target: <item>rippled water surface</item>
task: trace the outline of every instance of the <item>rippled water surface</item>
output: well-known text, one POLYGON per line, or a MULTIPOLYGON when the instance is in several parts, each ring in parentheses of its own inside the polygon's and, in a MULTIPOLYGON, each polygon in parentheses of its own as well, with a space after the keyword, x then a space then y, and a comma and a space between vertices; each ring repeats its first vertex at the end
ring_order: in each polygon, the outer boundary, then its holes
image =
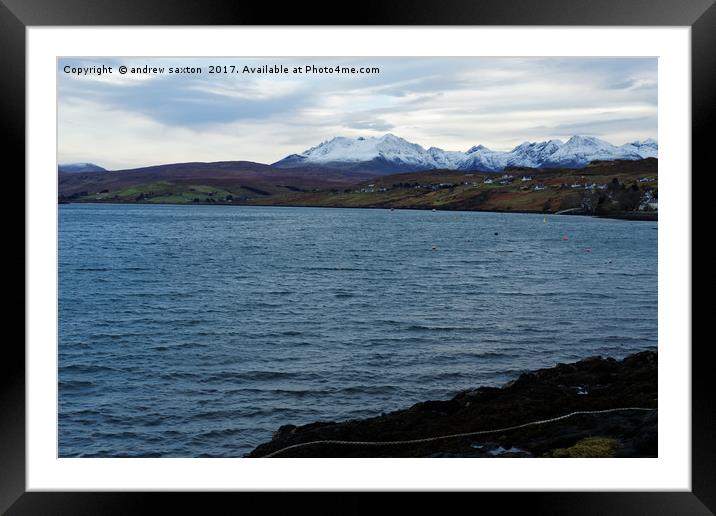
POLYGON ((468 387, 501 384, 523 371, 599 354, 619 357, 657 345, 657 223, 574 217, 523 214, 215 206, 60 205, 59 216, 59 452, 61 456, 243 456, 281 425, 372 416, 428 399, 446 398, 468 387))

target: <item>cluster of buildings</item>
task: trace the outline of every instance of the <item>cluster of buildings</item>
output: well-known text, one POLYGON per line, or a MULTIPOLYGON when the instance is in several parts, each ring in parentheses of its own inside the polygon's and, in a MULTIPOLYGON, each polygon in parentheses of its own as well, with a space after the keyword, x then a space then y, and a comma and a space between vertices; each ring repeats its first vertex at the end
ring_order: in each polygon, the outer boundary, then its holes
MULTIPOLYGON (((393 187, 403 187, 424 190, 437 190, 449 188, 453 188, 457 186, 469 186, 478 187, 482 184, 487 185, 497 184, 502 186, 511 184, 518 180, 522 183, 528 183, 521 187, 521 190, 526 191, 530 190, 537 191, 547 190, 549 187, 543 183, 532 183, 536 177, 532 175, 522 175, 520 178, 510 174, 504 174, 500 176, 485 177, 481 183, 473 181, 467 181, 455 183, 451 182, 445 182, 425 184, 415 182, 413 183, 402 183, 394 184, 393 187)), ((602 184, 582 182, 576 181, 570 184, 564 183, 550 187, 556 189, 589 190, 591 191, 604 190, 608 189, 608 184, 602 184)), ((366 186, 352 192, 358 193, 366 193, 385 192, 391 189, 387 187, 378 187, 374 184, 369 184, 366 186)), ((647 196, 644 201, 643 205, 648 209, 656 209, 656 200, 647 196)), ((637 180, 641 183, 651 182, 656 180, 649 177, 644 177, 637 180)))
POLYGON ((364 193, 384 192, 388 190, 388 188, 384 187, 375 188, 375 184, 369 184, 368 186, 355 191, 355 192, 364 193))
POLYGON ((639 210, 644 211, 658 211, 658 200, 655 196, 653 189, 646 189, 642 195, 641 202, 640 200, 639 210))
POLYGON ((604 190, 607 188, 607 184, 585 183, 574 183, 570 185, 564 183, 559 186, 559 188, 563 189, 567 188, 576 189, 595 190, 599 189, 600 190, 604 190))

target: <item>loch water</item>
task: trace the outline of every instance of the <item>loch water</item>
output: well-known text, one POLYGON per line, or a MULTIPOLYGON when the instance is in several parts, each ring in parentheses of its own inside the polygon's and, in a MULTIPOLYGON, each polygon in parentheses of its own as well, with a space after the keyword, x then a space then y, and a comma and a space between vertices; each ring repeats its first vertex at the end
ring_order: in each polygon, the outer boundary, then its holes
POLYGON ((404 210, 267 207, 67 204, 59 206, 59 291, 58 308, 59 456, 242 457, 282 425, 370 417, 430 399, 446 399, 460 390, 485 385, 500 385, 527 371, 597 355, 619 358, 657 345, 657 223, 561 215, 404 210))

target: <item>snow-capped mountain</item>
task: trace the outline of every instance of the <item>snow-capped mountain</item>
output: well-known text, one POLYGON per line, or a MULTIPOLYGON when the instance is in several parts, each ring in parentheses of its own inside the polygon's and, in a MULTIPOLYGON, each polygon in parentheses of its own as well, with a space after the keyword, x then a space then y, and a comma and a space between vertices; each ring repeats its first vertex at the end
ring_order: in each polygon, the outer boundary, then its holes
POLYGON ((93 172, 105 171, 107 170, 93 163, 70 163, 66 164, 58 164, 58 172, 78 172, 93 172))
POLYGON ((551 140, 537 143, 529 142, 525 142, 514 148, 508 155, 506 162, 507 166, 524 166, 536 168, 541 166, 556 152, 564 145, 560 140, 553 139, 551 140))
POLYGON ((436 169, 500 171, 508 167, 550 168, 561 167, 581 168, 596 160, 637 160, 658 155, 658 143, 652 139, 631 142, 618 147, 598 138, 587 136, 574 136, 564 143, 555 139, 542 142, 525 142, 506 152, 491 150, 481 145, 475 146, 464 152, 456 151, 447 151, 434 147, 427 149, 392 134, 387 134, 381 137, 359 138, 336 137, 298 154, 293 154, 275 163, 275 167, 284 168, 308 165, 344 168, 359 168, 380 173, 436 169))
POLYGON ((456 169, 465 170, 481 170, 496 171, 503 170, 506 165, 508 157, 506 153, 492 150, 482 145, 474 146, 464 153, 464 157, 457 165, 456 169))
POLYGON ((574 136, 548 156, 541 166, 554 167, 583 167, 593 161, 600 160, 611 160, 618 159, 635 160, 642 159, 641 155, 628 149, 617 147, 605 141, 593 137, 579 136, 574 136))
POLYGON ((346 168, 356 164, 368 164, 372 168, 380 170, 384 167, 387 171, 404 170, 423 170, 437 168, 452 167, 448 154, 440 149, 431 149, 427 151, 419 145, 415 144, 391 134, 387 134, 378 138, 373 137, 369 138, 360 137, 356 138, 337 137, 309 149, 298 155, 293 154, 274 164, 278 167, 286 167, 309 165, 321 165, 346 168), (439 152, 436 156, 434 151, 439 152))
POLYGON ((652 139, 647 139, 642 141, 636 141, 625 144, 621 146, 621 148, 638 154, 644 158, 650 157, 657 158, 658 156, 658 145, 656 140, 652 139))

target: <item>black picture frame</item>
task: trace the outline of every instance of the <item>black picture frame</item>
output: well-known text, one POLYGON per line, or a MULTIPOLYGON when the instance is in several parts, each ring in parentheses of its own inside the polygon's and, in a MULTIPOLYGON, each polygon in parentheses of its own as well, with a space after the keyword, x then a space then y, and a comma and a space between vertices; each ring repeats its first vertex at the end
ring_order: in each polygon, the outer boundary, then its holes
MULTIPOLYGON (((692 169, 710 170, 708 135, 714 124, 716 81, 716 4, 711 0, 426 0, 416 3, 410 0, 377 1, 363 0, 357 9, 346 10, 334 3, 291 4, 245 3, 228 0, 195 1, 187 0, 0 0, 0 130, 6 174, 14 173, 16 192, 26 193, 18 171, 25 170, 25 31, 28 26, 199 25, 420 25, 691 26, 692 116, 692 169), (14 168, 7 167, 7 156, 13 157, 14 168)), ((692 488, 691 492, 475 493, 469 503, 500 508, 501 513, 594 514, 647 515, 674 514, 706 515, 716 513, 716 422, 716 406, 710 394, 712 363, 709 359, 709 340, 692 345, 692 450, 692 488)), ((142 512, 156 502, 167 504, 169 496, 185 509, 207 511, 207 495, 135 493, 49 493, 25 492, 25 350, 19 339, 7 339, 0 367, 0 511, 9 514, 126 514, 142 512)), ((283 500, 284 494, 220 494, 221 504, 236 496, 242 497, 240 508, 251 513, 258 507, 264 512, 283 500)), ((347 493, 340 513, 364 513, 375 508, 377 494, 347 493)), ((298 501, 322 513, 323 502, 314 494, 301 494, 298 501)), ((26 258, 23 245, 21 253, 8 253, 13 268, 26 258)), ((421 494, 412 498, 423 505, 421 494)), ((670 345, 691 346, 689 341, 670 345)))

